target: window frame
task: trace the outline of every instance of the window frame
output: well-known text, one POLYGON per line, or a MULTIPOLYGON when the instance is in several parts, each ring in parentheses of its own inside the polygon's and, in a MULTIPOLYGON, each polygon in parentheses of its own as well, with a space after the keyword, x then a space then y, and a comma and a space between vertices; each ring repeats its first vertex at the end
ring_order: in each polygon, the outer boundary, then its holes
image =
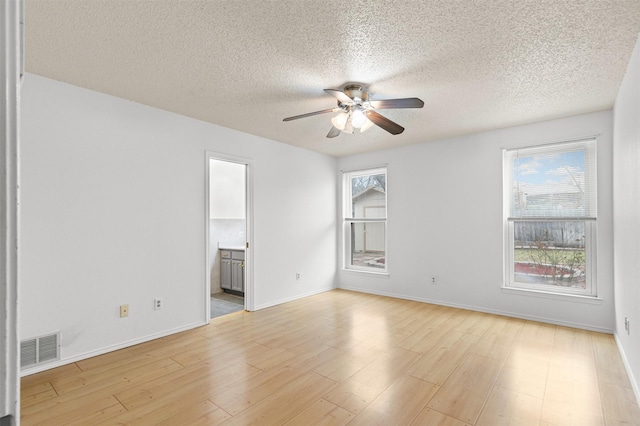
POLYGON ((374 168, 350 171, 344 171, 342 183, 343 203, 342 215, 343 217, 343 269, 347 271, 352 271, 383 275, 388 275, 389 268, 388 261, 388 241, 387 237, 388 231, 388 171, 386 166, 374 168), (377 175, 383 173, 385 177, 384 206, 385 216, 378 218, 363 218, 353 217, 352 202, 353 197, 352 190, 352 178, 362 176, 377 175), (379 223, 383 225, 384 231, 384 256, 385 262, 383 268, 357 265, 353 264, 352 226, 359 224, 366 224, 368 223, 379 223))
MULTIPOLYGON (((570 218, 561 221, 584 222, 585 230, 585 289, 558 286, 550 284, 538 283, 526 283, 515 280, 515 270, 514 266, 515 260, 515 222, 540 222, 540 219, 507 220, 506 256, 506 263, 507 273, 504 287, 510 289, 516 289, 520 290, 580 296, 597 297, 595 281, 596 265, 595 247, 597 240, 596 224, 595 220, 589 220, 570 218)), ((560 220, 548 220, 552 222, 557 222, 560 220)))
POLYGON ((594 136, 586 138, 543 145, 533 145, 511 149, 503 149, 503 207, 504 237, 504 271, 503 289, 518 291, 549 294, 562 296, 597 299, 597 228, 597 192, 594 193, 594 207, 593 213, 577 217, 555 216, 526 216, 512 217, 513 187, 514 182, 513 169, 514 165, 512 152, 517 151, 534 156, 536 152, 548 145, 549 152, 554 151, 561 153, 570 152, 569 148, 562 150, 563 145, 568 147, 577 143, 584 143, 585 159, 585 170, 588 160, 586 155, 592 155, 592 163, 593 169, 588 172, 593 175, 593 185, 597 186, 597 140, 594 136), (541 283, 529 283, 516 281, 515 272, 515 222, 542 222, 544 221, 553 222, 584 222, 585 240, 585 288, 562 287, 557 285, 541 283), (589 147, 587 143, 593 141, 593 146, 589 147), (588 154, 589 149, 593 150, 592 154, 588 154))

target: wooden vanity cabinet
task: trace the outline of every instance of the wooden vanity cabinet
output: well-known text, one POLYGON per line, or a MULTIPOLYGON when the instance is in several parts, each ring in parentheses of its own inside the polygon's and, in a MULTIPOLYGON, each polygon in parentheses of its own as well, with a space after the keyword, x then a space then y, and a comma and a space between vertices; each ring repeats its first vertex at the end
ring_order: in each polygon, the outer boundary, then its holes
POLYGON ((244 250, 220 250, 220 280, 222 289, 229 290, 240 293, 244 293, 244 250))

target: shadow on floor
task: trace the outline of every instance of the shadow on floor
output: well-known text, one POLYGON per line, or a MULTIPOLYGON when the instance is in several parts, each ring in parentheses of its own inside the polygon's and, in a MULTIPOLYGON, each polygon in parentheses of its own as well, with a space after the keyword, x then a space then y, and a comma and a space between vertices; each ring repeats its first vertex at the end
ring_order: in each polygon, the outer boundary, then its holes
POLYGON ((219 293, 211 296, 211 301, 210 318, 214 318, 236 312, 244 309, 244 297, 225 293, 219 293))

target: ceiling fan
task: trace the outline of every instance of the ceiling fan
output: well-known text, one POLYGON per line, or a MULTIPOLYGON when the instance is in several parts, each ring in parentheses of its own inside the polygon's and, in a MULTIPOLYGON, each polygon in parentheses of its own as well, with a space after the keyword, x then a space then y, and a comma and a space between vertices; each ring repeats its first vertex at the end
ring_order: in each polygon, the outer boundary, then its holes
POLYGON ((424 102, 418 98, 410 98, 379 100, 370 100, 368 91, 363 85, 354 83, 346 86, 344 90, 330 89, 323 90, 337 99, 337 107, 290 117, 283 119, 283 121, 289 121, 321 114, 335 112, 340 112, 331 119, 332 127, 326 137, 333 138, 337 136, 342 132, 352 134, 358 129, 361 133, 375 125, 394 135, 402 133, 404 128, 375 111, 377 109, 412 108, 420 108, 424 107, 424 102))

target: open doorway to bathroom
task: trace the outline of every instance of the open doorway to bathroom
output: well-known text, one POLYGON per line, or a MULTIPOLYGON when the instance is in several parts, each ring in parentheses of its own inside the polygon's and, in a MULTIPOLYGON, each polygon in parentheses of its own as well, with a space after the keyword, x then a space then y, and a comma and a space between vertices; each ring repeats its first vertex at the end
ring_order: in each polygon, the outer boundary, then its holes
POLYGON ((208 270, 210 305, 210 319, 246 309, 245 296, 248 290, 247 279, 247 263, 249 259, 246 255, 247 237, 247 164, 238 162, 209 157, 208 162, 209 177, 208 236, 208 251, 209 255, 208 270))

